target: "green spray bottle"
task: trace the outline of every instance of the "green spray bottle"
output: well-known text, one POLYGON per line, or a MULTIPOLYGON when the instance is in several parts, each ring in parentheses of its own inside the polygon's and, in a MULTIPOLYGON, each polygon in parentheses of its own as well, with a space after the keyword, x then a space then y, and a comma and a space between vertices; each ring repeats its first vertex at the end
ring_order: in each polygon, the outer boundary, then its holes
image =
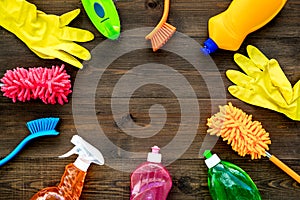
POLYGON ((260 194, 256 186, 252 180, 249 176, 244 170, 237 166, 229 162, 221 161, 219 157, 215 154, 213 154, 207 149, 203 154, 206 158, 205 162, 208 168, 208 184, 209 190, 213 200, 261 200, 260 194))

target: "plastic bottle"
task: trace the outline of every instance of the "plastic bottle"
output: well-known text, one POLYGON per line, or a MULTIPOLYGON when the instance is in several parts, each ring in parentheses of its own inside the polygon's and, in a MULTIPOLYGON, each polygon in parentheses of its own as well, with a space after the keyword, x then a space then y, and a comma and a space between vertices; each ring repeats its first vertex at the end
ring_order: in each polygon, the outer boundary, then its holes
POLYGON ((169 173, 166 169, 161 163, 161 155, 159 152, 159 147, 156 146, 152 147, 152 152, 149 152, 148 155, 147 162, 142 163, 131 175, 131 195, 130 200, 166 200, 169 192, 172 186, 172 180, 169 173))
POLYGON ((68 164, 65 169, 65 171, 58 186, 50 187, 43 189, 34 195, 30 200, 79 200, 82 190, 86 174, 87 174, 87 170, 91 163, 94 163, 100 165, 104 165, 104 159, 100 151, 94 147, 77 135, 74 135, 70 141, 76 146, 65 154, 59 157, 65 158, 63 157, 68 157, 74 154, 78 154, 79 155, 74 163, 68 164))
POLYGON ((252 180, 246 172, 239 167, 229 162, 221 161, 219 157, 216 154, 212 155, 210 151, 206 150, 203 155, 207 158, 205 161, 206 164, 209 169, 208 172, 208 184, 209 190, 213 200, 238 200, 242 199, 253 200, 261 200, 260 194, 256 186, 252 180))
POLYGON ((266 24, 274 18, 279 12, 283 7, 287 0, 233 0, 229 6, 227 10, 209 19, 208 26, 209 38, 204 42, 204 46, 201 50, 204 54, 208 54, 212 53, 218 49, 230 50, 234 51, 238 50, 246 36, 250 33, 260 28, 266 24))

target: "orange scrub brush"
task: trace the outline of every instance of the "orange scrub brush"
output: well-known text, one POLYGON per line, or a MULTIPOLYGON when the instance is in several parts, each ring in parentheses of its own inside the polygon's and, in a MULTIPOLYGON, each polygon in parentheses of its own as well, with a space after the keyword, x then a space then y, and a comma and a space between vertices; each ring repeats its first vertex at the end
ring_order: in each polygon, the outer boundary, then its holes
POLYGON ((206 131, 211 135, 220 136, 231 145, 233 150, 237 152, 240 156, 244 156, 247 154, 251 155, 251 159, 257 159, 262 157, 260 156, 266 156, 276 165, 284 171, 299 183, 300 183, 300 176, 277 158, 266 151, 266 150, 270 150, 268 146, 271 142, 269 134, 262 126, 260 122, 256 121, 252 121, 252 115, 248 115, 240 109, 233 106, 230 102, 229 105, 220 106, 220 112, 219 112, 208 119, 207 126, 210 128, 206 131))
POLYGON ((166 22, 168 17, 170 2, 170 0, 165 0, 164 4, 164 8, 163 15, 160 21, 157 25, 152 31, 152 32, 148 34, 145 38, 148 40, 151 40, 152 47, 154 52, 156 51, 164 45, 175 32, 177 28, 167 23, 166 22))

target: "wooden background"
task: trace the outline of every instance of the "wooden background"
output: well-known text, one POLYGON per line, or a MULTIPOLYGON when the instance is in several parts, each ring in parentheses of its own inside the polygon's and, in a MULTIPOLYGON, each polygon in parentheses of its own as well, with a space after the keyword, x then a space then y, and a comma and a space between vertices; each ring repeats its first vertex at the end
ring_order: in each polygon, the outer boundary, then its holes
MULTIPOLYGON (((165 51, 159 51, 154 54, 149 48, 131 53, 119 59, 117 64, 110 66, 104 77, 103 84, 98 84, 100 92, 96 94, 97 117, 105 133, 115 145, 128 151, 148 152, 151 145, 155 142, 159 145, 164 146, 172 139, 180 121, 180 110, 176 97, 170 91, 150 85, 138 90, 131 99, 130 113, 135 122, 141 125, 147 125, 150 121, 148 110, 151 105, 158 103, 164 106, 168 113, 167 123, 158 135, 145 141, 133 139, 121 131, 111 115, 110 102, 113 85, 109 83, 114 81, 128 70, 135 66, 138 60, 155 59, 178 70, 187 78, 194 89, 197 96, 201 112, 200 122, 197 134, 188 150, 177 160, 167 167, 173 179, 173 186, 168 199, 175 200, 211 199, 207 187, 207 169, 203 160, 198 157, 198 152, 206 132, 206 119, 213 114, 208 107, 210 100, 206 87, 191 65, 187 65, 178 58, 171 56, 165 51)), ((6 165, 0 168, 0 199, 28 199, 42 188, 57 185, 64 171, 64 167, 75 160, 75 156, 64 159, 56 158, 74 146, 70 142, 70 138, 77 133, 74 123, 72 112, 72 96, 69 103, 63 106, 57 105, 44 105, 39 101, 23 103, 13 103, 7 97, 0 97, 0 113, 1 135, 0 156, 4 157, 27 135, 26 122, 37 118, 53 116, 62 118, 58 128, 61 134, 54 138, 41 138, 28 145, 19 155, 6 165)), ((261 49, 265 54, 278 60, 291 83, 295 84, 300 78, 299 61, 300 0, 290 0, 276 18, 259 30, 248 36, 238 52, 245 54, 246 45, 252 44, 261 49)), ((213 150, 222 159, 238 165, 250 175, 258 187, 263 199, 277 200, 282 199, 299 199, 300 191, 300 185, 265 158, 253 161, 248 157, 242 158, 232 151, 229 145, 219 140, 213 150)), ((247 104, 233 97, 227 92, 226 99, 253 116, 255 120, 261 121, 265 129, 270 132, 272 143, 270 151, 300 174, 299 122, 293 121, 281 114, 265 109, 247 104)), ((225 10, 231 1, 227 0, 172 0, 169 18, 168 22, 176 27, 178 31, 191 37, 201 44, 207 37, 207 22, 209 18, 225 10)), ((81 199, 129 199, 130 173, 113 169, 106 165, 102 166, 91 165, 87 175, 81 199)), ((44 60, 39 58, 33 53, 15 36, 1 27, 0 31, 1 41, 0 59, 1 65, 0 74, 4 74, 6 70, 18 67, 31 67, 61 65, 63 61, 57 60, 44 60)), ((119 0, 115 2, 121 19, 122 31, 149 26, 154 26, 160 18, 163 10, 163 0, 119 0)), ((31 0, 38 8, 46 13, 60 15, 73 9, 80 8, 82 12, 69 26, 87 29, 94 33, 95 40, 81 44, 90 50, 106 39, 93 27, 84 11, 80 0, 31 0)), ((231 84, 224 74, 227 69, 239 69, 233 61, 233 52, 220 50, 211 56, 220 71, 226 88, 231 84)), ((116 159, 124 159, 124 168, 128 165, 137 165, 145 160, 141 158, 124 158, 116 152, 116 159)), ((66 69, 74 82, 78 69, 67 64, 66 69)))

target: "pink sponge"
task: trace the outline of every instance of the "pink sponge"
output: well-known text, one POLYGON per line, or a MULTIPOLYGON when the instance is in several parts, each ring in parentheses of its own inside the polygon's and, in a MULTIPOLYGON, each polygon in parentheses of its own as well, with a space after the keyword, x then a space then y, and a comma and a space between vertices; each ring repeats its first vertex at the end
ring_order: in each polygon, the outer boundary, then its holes
POLYGON ((5 93, 3 95, 7 97, 12 99, 13 102, 20 101, 24 102, 33 99, 40 99, 46 104, 53 104, 58 103, 62 105, 68 102, 67 96, 73 91, 70 90, 71 86, 70 77, 64 69, 64 65, 60 66, 52 66, 52 68, 41 68, 43 67, 25 69, 23 68, 18 68, 11 70, 7 70, 7 71, 1 81, 3 84, 0 90, 5 93))

